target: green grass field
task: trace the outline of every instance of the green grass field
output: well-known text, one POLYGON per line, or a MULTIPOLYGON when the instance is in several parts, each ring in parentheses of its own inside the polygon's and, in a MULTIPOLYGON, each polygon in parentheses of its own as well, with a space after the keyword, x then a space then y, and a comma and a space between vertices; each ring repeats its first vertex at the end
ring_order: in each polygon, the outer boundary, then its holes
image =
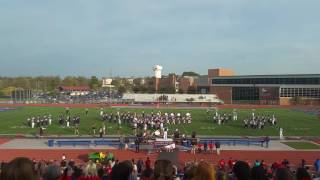
POLYGON ((286 142, 283 144, 285 144, 295 149, 300 150, 298 149, 302 150, 306 150, 311 149, 311 150, 316 149, 320 149, 320 146, 309 142, 286 142))
MULTIPOLYGON (((193 123, 191 124, 169 126, 169 130, 173 130, 177 128, 182 132, 189 134, 193 131, 195 131, 200 135, 251 136, 263 136, 267 135, 272 136, 278 136, 279 131, 279 127, 284 128, 284 136, 319 136, 320 122, 316 116, 311 115, 286 109, 257 109, 255 113, 258 114, 272 115, 274 113, 278 120, 278 126, 274 127, 267 125, 264 130, 245 129, 243 126, 243 119, 251 115, 251 109, 245 110, 237 110, 238 114, 238 121, 222 125, 213 124, 211 118, 209 119, 206 110, 193 110, 179 109, 169 110, 161 109, 162 112, 179 112, 183 113, 190 112, 193 117, 193 123)), ((72 135, 75 129, 71 128, 62 128, 59 126, 57 121, 58 115, 65 112, 65 108, 53 107, 20 107, 15 110, 3 112, 0 112, 0 134, 34 134, 38 133, 38 129, 32 129, 25 126, 25 124, 27 117, 49 114, 50 113, 53 117, 54 120, 52 125, 44 132, 49 135, 72 135)), ((81 118, 80 132, 82 135, 91 133, 91 125, 96 121, 98 129, 101 124, 102 126, 102 121, 99 115, 99 108, 89 109, 89 116, 85 116, 85 110, 82 108, 74 108, 69 112, 72 114, 79 114, 81 118)), ((107 123, 107 134, 117 134, 117 124, 113 123, 107 123)), ((133 109, 121 108, 120 111, 141 112, 151 112, 153 109, 133 109)), ((121 134, 132 134, 132 129, 127 125, 123 125, 121 129, 121 134)), ((108 112, 114 111, 114 115, 119 108, 110 108, 104 110, 108 112)), ((222 109, 218 112, 232 112, 232 109, 222 109)), ((154 112, 159 111, 154 109, 154 112)))

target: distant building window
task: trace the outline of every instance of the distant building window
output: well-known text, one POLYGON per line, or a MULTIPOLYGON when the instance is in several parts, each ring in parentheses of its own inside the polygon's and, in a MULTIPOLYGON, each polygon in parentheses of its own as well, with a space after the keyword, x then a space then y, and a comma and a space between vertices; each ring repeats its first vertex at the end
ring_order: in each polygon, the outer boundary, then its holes
POLYGON ((222 79, 212 79, 212 84, 303 84, 316 85, 320 84, 320 78, 224 78, 222 79))
POLYGON ((280 91, 280 97, 303 97, 316 98, 320 98, 320 88, 281 88, 280 91))

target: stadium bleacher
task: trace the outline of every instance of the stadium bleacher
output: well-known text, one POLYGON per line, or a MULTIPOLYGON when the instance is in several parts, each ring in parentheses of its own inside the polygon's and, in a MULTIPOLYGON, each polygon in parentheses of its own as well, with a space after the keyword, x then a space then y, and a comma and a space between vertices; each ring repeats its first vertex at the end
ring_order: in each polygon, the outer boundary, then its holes
POLYGON ((215 94, 166 94, 136 94, 124 93, 122 99, 125 100, 130 101, 130 100, 137 103, 154 103, 159 101, 169 103, 187 103, 191 101, 195 103, 208 103, 221 104, 224 102, 218 98, 215 94), (159 100, 160 97, 162 96, 166 97, 165 100, 159 100))

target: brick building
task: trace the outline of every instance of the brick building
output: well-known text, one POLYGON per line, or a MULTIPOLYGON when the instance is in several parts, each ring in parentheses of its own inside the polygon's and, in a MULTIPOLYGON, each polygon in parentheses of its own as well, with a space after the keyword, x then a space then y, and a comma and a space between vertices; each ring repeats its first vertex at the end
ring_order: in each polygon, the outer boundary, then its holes
POLYGON ((231 70, 226 70, 217 69, 213 70, 209 70, 208 75, 210 82, 210 93, 215 94, 227 104, 262 104, 281 105, 304 104, 309 104, 311 105, 320 104, 320 74, 300 74, 278 75, 253 75, 235 76, 231 70))

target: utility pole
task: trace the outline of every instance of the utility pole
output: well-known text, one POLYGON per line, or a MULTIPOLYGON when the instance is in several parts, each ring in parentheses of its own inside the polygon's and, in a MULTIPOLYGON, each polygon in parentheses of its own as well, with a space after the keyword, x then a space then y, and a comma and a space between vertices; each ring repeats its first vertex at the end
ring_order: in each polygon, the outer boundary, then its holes
POLYGON ((109 86, 109 106, 112 107, 112 95, 111 91, 112 81, 112 68, 110 68, 109 74, 110 72, 109 76, 110 75, 111 82, 109 86))

